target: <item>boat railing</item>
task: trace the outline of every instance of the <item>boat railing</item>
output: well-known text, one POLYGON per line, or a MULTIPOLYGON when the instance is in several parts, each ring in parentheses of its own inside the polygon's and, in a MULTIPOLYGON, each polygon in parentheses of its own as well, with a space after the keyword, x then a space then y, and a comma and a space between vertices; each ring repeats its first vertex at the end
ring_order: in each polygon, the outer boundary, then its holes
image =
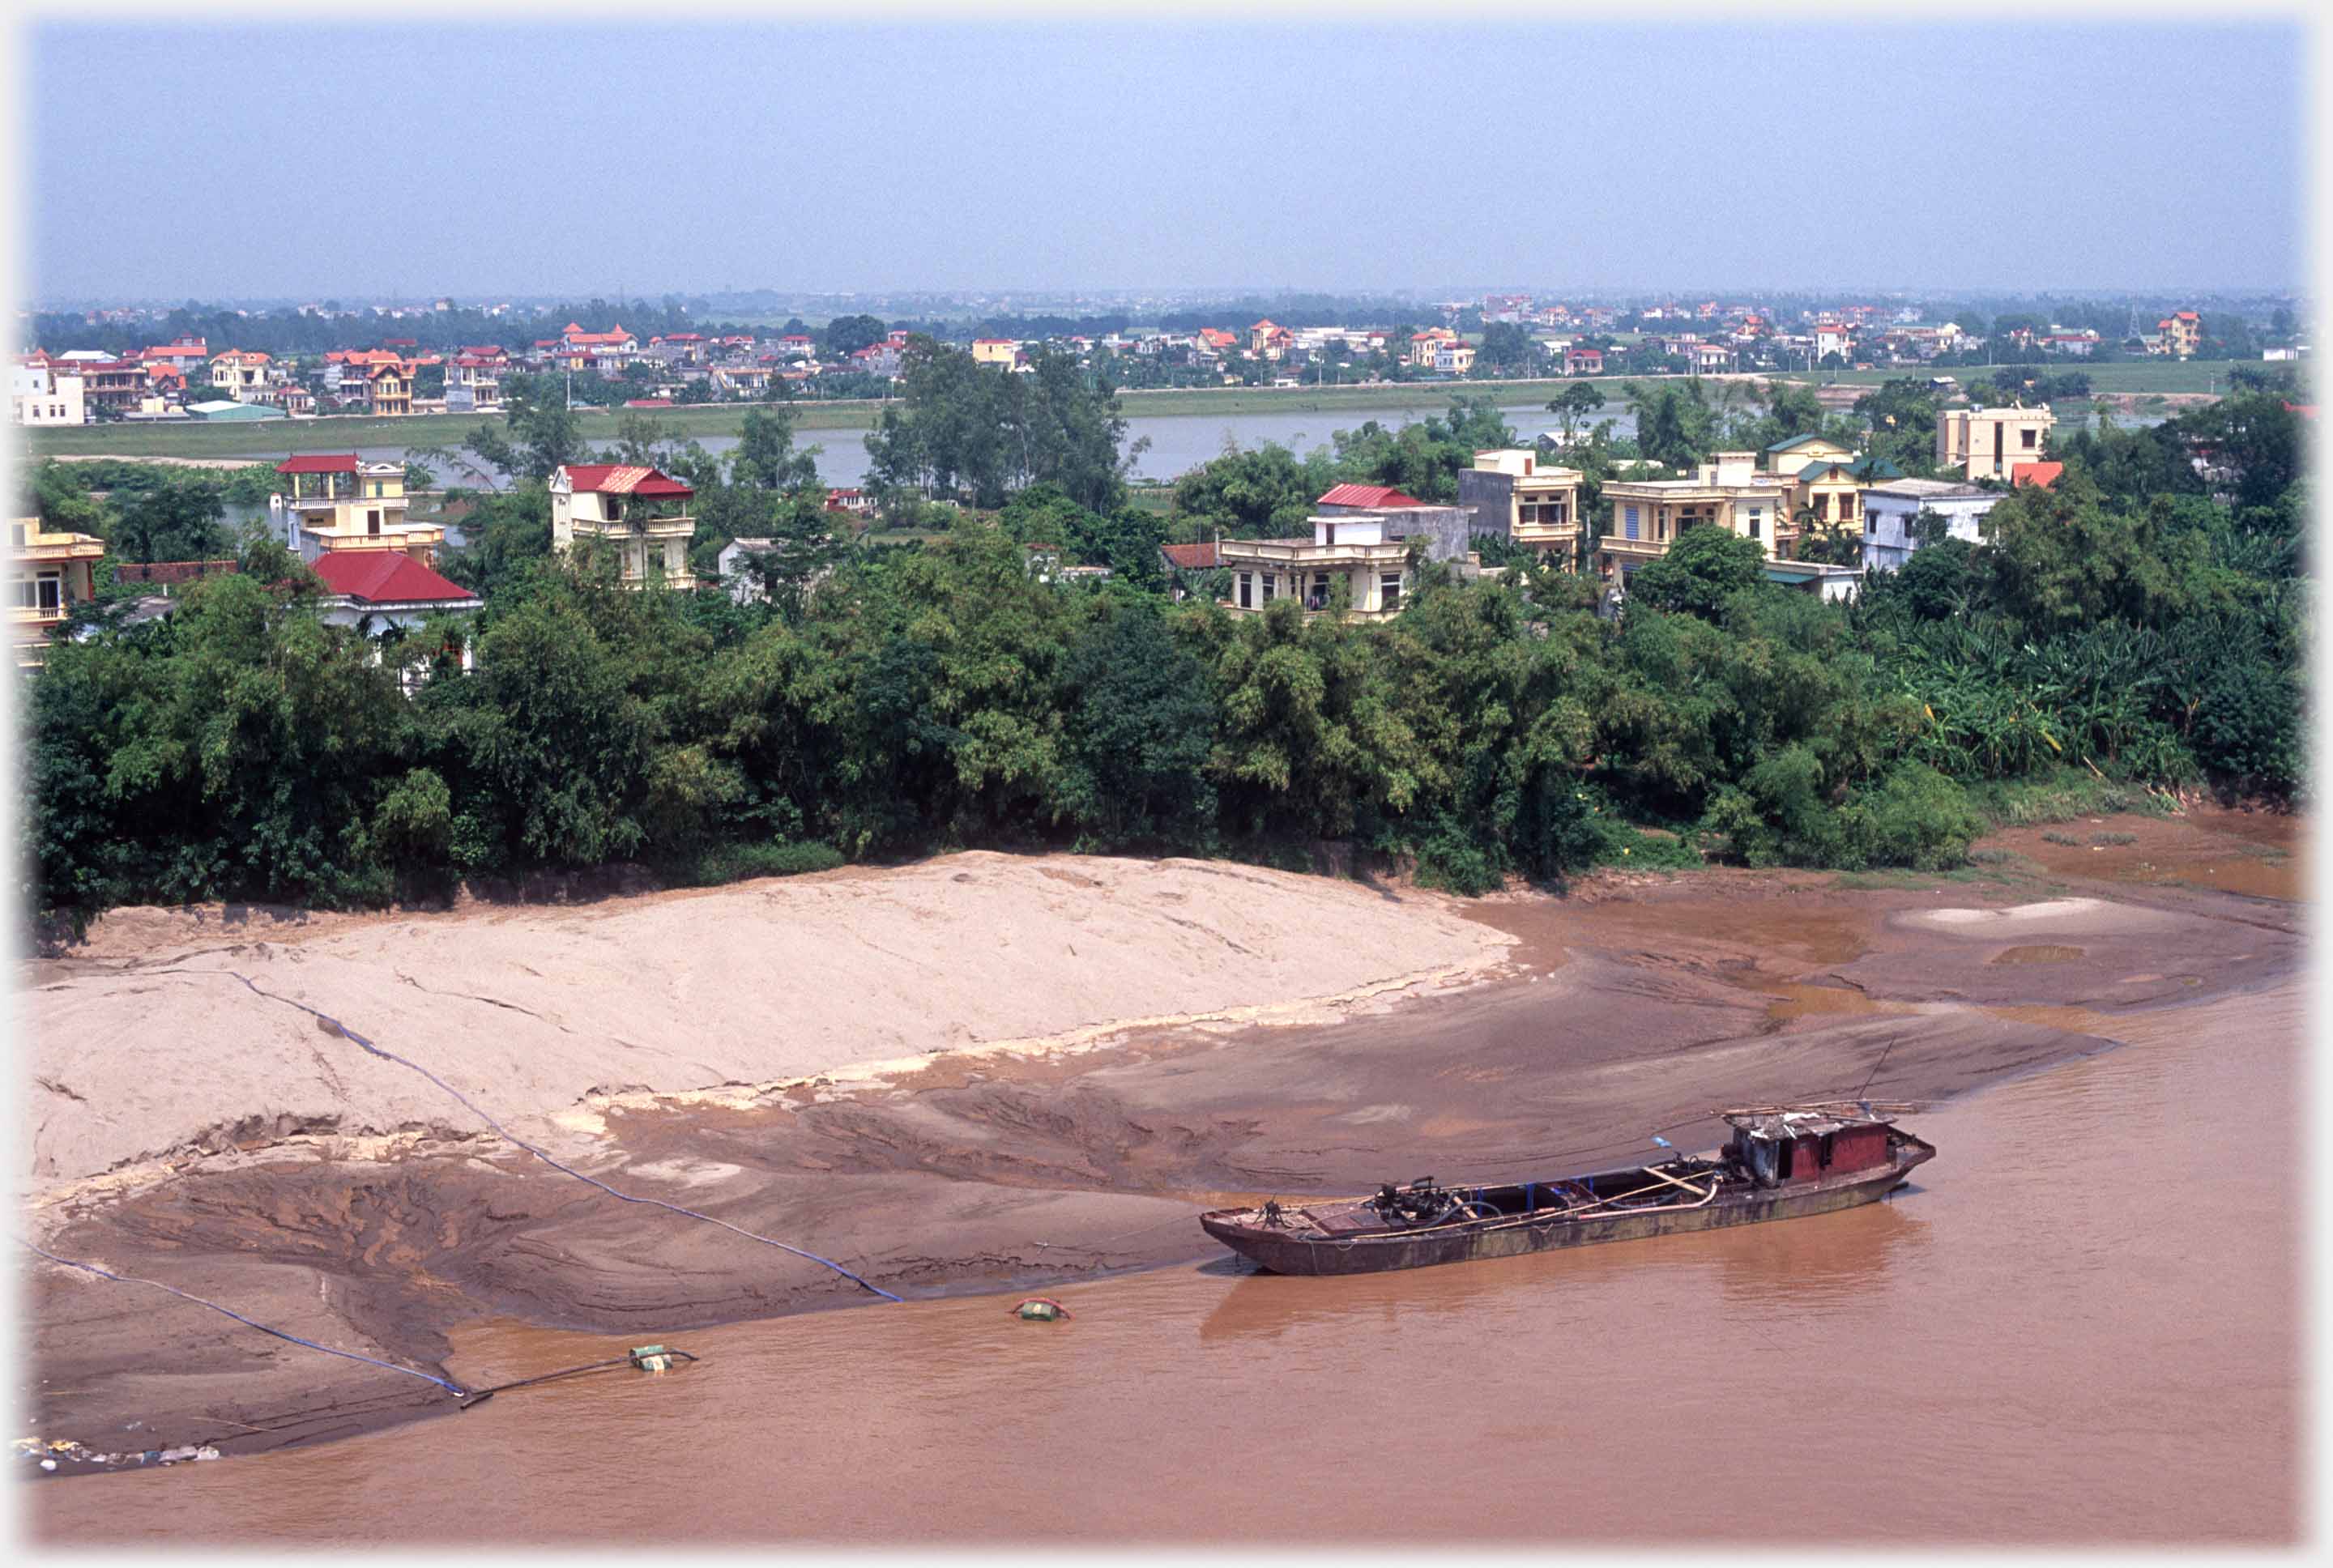
POLYGON ((1335 1246, 1345 1247, 1357 1243, 1409 1239, 1423 1235, 1462 1229, 1482 1232, 1578 1218, 1628 1200, 1661 1191, 1663 1185, 1680 1190, 1687 1198, 1674 1201, 1642 1205, 1624 1212, 1671 1212, 1701 1208, 1714 1200, 1719 1190, 1721 1172, 1715 1169, 1702 1174, 1706 1185, 1701 1188, 1649 1166, 1643 1172, 1656 1178, 1656 1181, 1589 1203, 1546 1209, 1494 1220, 1474 1219, 1455 1220, 1422 1227, 1333 1238, 1335 1246))

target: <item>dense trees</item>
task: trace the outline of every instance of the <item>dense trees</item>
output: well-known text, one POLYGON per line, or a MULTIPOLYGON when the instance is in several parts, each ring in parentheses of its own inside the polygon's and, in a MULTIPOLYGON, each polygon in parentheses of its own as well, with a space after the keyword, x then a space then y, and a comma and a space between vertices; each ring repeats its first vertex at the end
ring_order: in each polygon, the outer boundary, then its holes
MULTIPOLYGON (((1971 790, 2070 767, 2146 782, 2209 779, 2280 795, 2302 784, 2299 438, 2275 394, 2251 395, 2147 433, 2108 429, 2068 442, 2059 484, 2004 496, 1982 542, 1938 541, 1841 607, 1767 583, 1755 546, 1714 529, 1689 529, 1607 619, 1574 580, 1521 562, 1467 583, 1429 569, 1398 619, 1365 626, 1281 602, 1250 617, 1158 593, 1157 545, 1171 519, 1125 502, 1106 481, 1107 393, 979 368, 969 395, 1010 399, 1000 437, 1028 451, 969 481, 953 411, 928 397, 900 429, 960 484, 1003 486, 1005 502, 920 542, 870 544, 825 513, 776 415, 699 497, 778 546, 759 564, 771 602, 616 588, 608 568, 553 559, 541 485, 479 498, 446 570, 482 591, 475 675, 432 680, 411 700, 355 636, 318 623, 306 574, 254 545, 244 575, 193 585, 170 619, 57 643, 28 690, 30 894, 36 906, 85 912, 116 902, 230 895, 364 904, 474 876, 644 860, 683 878, 972 844, 1046 843, 1280 857, 1327 838, 1415 855, 1428 877, 1473 889, 1511 873, 1555 877, 1627 853, 1844 866, 1951 865, 1980 826, 1971 790), (1031 544, 1114 566, 1103 588, 1051 584, 1030 569, 1031 544)), ((1229 454, 1176 487, 1173 527, 1289 532, 1327 482, 1360 476, 1445 495, 1465 450, 1510 440, 1488 408, 1466 404, 1410 433, 1366 428, 1301 461, 1277 447, 1229 454)), ((99 504, 46 469, 33 499, 45 512, 91 507, 114 535, 174 516, 146 485, 99 504)), ((1566 456, 1601 473, 1616 460, 1600 434, 1566 456)), ((1808 411, 1768 403, 1725 417, 1796 421, 1808 411)), ((623 439, 687 463, 646 425, 623 439)))
POLYGON ((1125 421, 1110 387, 1087 385, 1087 374, 1071 356, 1040 351, 1027 374, 1007 373, 975 363, 969 353, 918 336, 908 340, 895 406, 886 406, 867 443, 869 485, 888 497, 909 492, 925 498, 961 494, 977 507, 1000 507, 1012 490, 1031 483, 1051 483, 1086 507, 1107 512, 1123 500, 1125 421))

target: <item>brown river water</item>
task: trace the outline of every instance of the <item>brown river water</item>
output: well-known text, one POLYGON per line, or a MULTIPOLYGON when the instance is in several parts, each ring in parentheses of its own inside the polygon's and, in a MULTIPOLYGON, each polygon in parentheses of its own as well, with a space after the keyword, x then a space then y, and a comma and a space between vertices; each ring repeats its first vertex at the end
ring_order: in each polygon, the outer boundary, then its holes
MULTIPOLYGON (((997 1296, 869 1306, 673 1335, 703 1362, 661 1375, 619 1370, 503 1395, 471 1410, 337 1444, 25 1489, 28 1525, 45 1542, 702 1544, 793 1539, 876 1546, 957 1541, 1661 1541, 2286 1543, 2301 1531, 2299 1001, 2293 988, 2182 1011, 2083 1020, 2127 1044, 1906 1119, 1942 1152, 1890 1202, 1829 1216, 1531 1257, 1347 1279, 1278 1278, 1208 1262, 1059 1288, 1072 1322, 1023 1324, 997 1296)), ((624 1341, 506 1324, 457 1334, 452 1372, 475 1385, 619 1353, 624 1341)))

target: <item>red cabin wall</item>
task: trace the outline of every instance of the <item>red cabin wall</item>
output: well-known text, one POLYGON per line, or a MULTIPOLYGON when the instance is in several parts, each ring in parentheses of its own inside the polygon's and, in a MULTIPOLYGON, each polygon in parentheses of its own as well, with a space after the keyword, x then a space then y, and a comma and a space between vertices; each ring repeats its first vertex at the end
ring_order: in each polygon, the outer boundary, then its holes
POLYGON ((1887 1129, 1880 1126, 1858 1126, 1842 1130, 1832 1135, 1832 1157, 1830 1172, 1840 1173, 1872 1169, 1885 1165, 1887 1161, 1887 1129))

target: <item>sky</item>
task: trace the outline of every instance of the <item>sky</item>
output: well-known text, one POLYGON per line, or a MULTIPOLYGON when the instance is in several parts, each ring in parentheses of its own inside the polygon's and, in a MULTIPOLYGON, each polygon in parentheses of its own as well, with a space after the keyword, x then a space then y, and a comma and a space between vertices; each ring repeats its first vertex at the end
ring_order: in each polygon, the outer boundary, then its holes
POLYGON ((37 300, 638 296, 753 288, 800 291, 1868 288, 1993 291, 2299 288, 2307 217, 2302 36, 2290 24, 1895 26, 1813 16, 1767 28, 1465 21, 1437 27, 1099 27, 1024 21, 965 27, 730 21, 667 28, 455 26, 433 16, 408 26, 40 24, 26 38, 25 284, 37 300))

